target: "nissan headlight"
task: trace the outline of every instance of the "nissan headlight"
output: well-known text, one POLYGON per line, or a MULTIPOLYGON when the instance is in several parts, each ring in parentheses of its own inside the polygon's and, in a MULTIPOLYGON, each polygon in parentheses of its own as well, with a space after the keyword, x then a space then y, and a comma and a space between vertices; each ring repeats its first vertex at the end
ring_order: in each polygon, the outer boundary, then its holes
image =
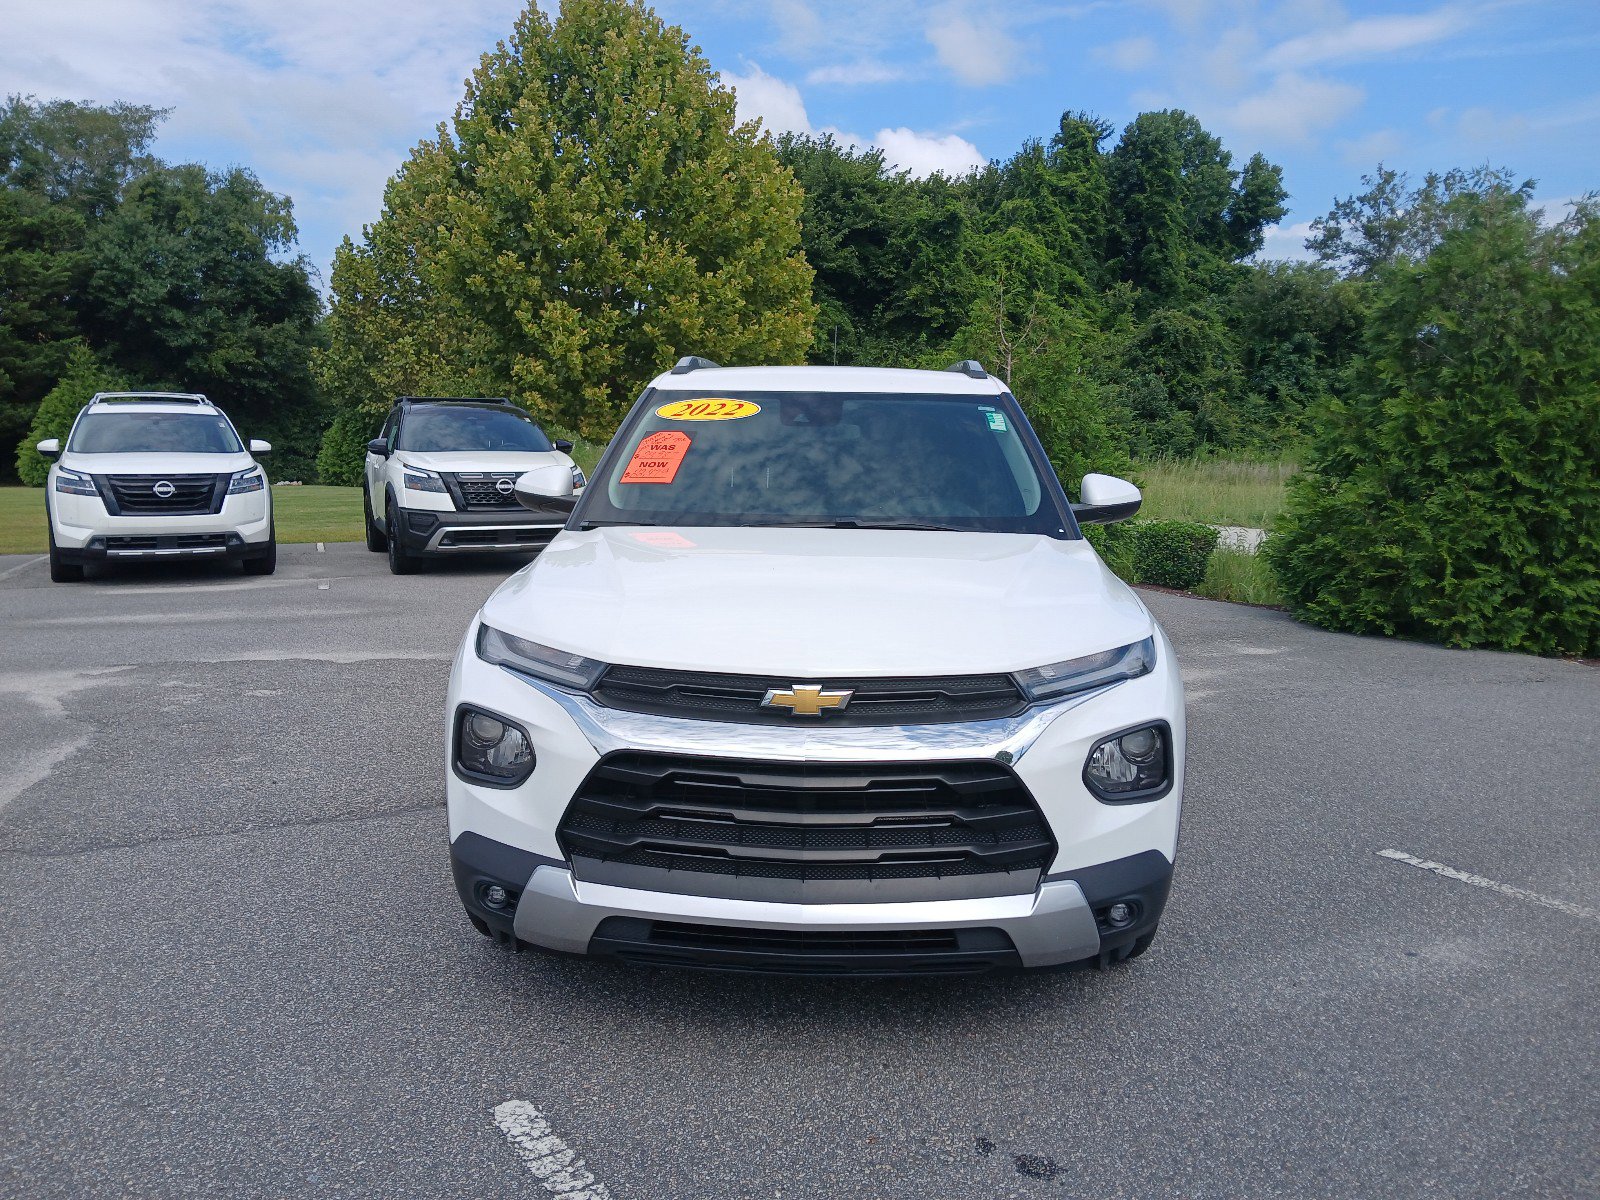
POLYGON ((511 635, 483 624, 478 635, 476 649, 479 659, 566 687, 586 692, 592 690, 608 664, 569 652, 560 650, 511 635))
POLYGON ((252 467, 235 473, 231 478, 228 489, 228 494, 232 495, 262 491, 265 486, 264 472, 258 467, 252 467))
POLYGON ((1031 700, 1037 701, 1083 691, 1148 674, 1155 665, 1155 643, 1153 636, 1122 647, 1018 672, 1015 677, 1017 683, 1031 700))
POLYGON ((406 466, 403 470, 403 487, 409 490, 447 494, 448 490, 440 476, 434 472, 406 466))
POLYGON ((94 496, 98 494, 95 484, 90 476, 66 469, 58 467, 54 484, 55 490, 60 493, 85 496, 94 496))

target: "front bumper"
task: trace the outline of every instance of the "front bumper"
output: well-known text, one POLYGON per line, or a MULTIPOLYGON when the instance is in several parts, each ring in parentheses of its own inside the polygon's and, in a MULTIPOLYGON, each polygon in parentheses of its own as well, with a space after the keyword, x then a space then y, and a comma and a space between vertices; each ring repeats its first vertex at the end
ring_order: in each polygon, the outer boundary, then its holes
POLYGON ((264 553, 272 536, 272 511, 269 493, 265 490, 227 496, 219 513, 175 515, 170 514, 110 515, 99 496, 83 496, 52 491, 48 498, 48 509, 58 553, 67 562, 100 562, 109 558, 244 557, 253 552, 264 553))
POLYGON ((514 718, 533 741, 538 764, 525 784, 511 789, 483 787, 447 768, 451 852, 460 896, 475 925, 505 941, 572 953, 612 955, 633 961, 760 971, 806 970, 830 974, 894 974, 1004 966, 1038 967, 1125 956, 1159 921, 1170 887, 1182 793, 1184 740, 1182 690, 1169 642, 1159 634, 1159 668, 1150 675, 1033 708, 1011 718, 941 725, 836 728, 757 726, 654 716, 605 708, 589 698, 485 663, 475 656, 475 622, 451 673, 449 712, 463 702, 514 718), (902 901, 789 903, 743 896, 685 894, 696 888, 619 886, 576 877, 556 838, 567 804, 601 758, 623 750, 795 763, 969 762, 986 759, 1006 764, 1026 786, 1055 837, 1056 856, 1031 890, 1016 894, 902 901), (1173 733, 1174 785, 1166 795, 1144 803, 1106 804, 1094 799, 1081 779, 1091 745, 1108 733, 1147 720, 1167 720, 1173 733), (1129 904, 1133 919, 1113 928, 1107 910, 1117 902, 1129 904), (494 884, 510 897, 498 910, 486 904, 483 891, 494 884))
POLYGON ((513 510, 445 511, 402 509, 396 514, 402 546, 413 553, 425 554, 484 553, 508 553, 544 549, 563 527, 563 522, 552 523, 521 508, 513 510))

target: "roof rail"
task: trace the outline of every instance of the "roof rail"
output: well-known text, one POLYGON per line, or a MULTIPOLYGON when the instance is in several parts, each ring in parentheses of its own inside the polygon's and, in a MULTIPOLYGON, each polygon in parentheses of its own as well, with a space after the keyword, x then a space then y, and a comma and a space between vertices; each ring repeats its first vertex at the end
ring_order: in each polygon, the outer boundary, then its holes
POLYGON ((195 393, 153 392, 102 392, 94 394, 89 403, 94 404, 114 402, 134 402, 189 403, 212 406, 206 395, 195 393))
POLYGON ((505 397, 449 397, 427 396, 400 396, 393 401, 396 405, 407 402, 438 403, 502 404, 511 405, 512 401, 505 397))
POLYGON ((687 374, 700 369, 718 368, 720 364, 700 356, 685 356, 680 358, 671 370, 671 374, 676 375, 687 374))
POLYGON ((961 373, 973 379, 985 379, 989 376, 980 361, 973 359, 965 359, 952 364, 944 369, 948 372, 961 373))

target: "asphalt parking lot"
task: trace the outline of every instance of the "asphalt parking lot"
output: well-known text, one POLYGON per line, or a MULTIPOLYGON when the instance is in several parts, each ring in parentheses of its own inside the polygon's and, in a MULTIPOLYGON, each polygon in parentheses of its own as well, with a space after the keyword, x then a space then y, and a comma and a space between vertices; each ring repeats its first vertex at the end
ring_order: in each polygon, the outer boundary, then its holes
POLYGON ((399 581, 358 545, 283 547, 277 576, 247 580, 221 567, 131 572, 74 586, 50 585, 42 559, 0 557, 0 1194, 22 1197, 164 1195, 411 1197, 736 1197, 1591 1196, 1600 1194, 1597 984, 1600 980, 1600 668, 1327 634, 1266 611, 1146 592, 1182 654, 1189 691, 1191 769, 1177 881, 1161 934, 1148 956, 1110 971, 899 983, 768 980, 643 970, 505 951, 473 932, 459 909, 444 853, 442 711, 449 659, 472 611, 516 562, 455 565, 399 581))

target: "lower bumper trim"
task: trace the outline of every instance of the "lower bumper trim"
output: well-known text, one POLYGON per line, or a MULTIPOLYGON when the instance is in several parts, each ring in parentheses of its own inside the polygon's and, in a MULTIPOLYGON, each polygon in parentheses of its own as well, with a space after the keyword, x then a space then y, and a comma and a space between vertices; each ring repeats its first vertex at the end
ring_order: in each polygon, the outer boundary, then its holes
POLYGON ((994 930, 1008 938, 1022 967, 1052 966, 1093 957, 1100 952, 1101 940, 1092 908, 1078 884, 1072 880, 1046 881, 1034 892, 1023 895, 921 902, 796 904, 660 893, 578 881, 564 865, 537 865, 522 890, 514 918, 514 936, 533 945, 573 953, 607 952, 607 938, 594 945, 603 921, 616 917, 689 926, 826 935, 860 932, 917 934, 969 930, 994 930))

